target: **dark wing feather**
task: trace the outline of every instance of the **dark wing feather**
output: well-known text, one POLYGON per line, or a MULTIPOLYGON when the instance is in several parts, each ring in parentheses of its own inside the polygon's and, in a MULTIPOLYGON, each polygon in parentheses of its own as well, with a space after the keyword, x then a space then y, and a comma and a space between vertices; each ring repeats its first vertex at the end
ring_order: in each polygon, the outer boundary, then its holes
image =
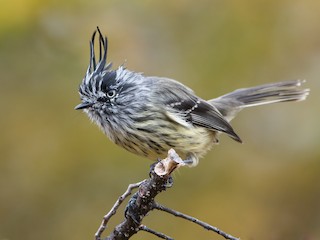
POLYGON ((240 138, 234 131, 232 127, 217 109, 206 101, 202 99, 197 97, 192 91, 192 90, 177 82, 168 79, 158 78, 157 77, 157 81, 162 81, 162 87, 158 89, 157 94, 160 94, 164 97, 169 117, 177 122, 182 125, 191 124, 198 126, 204 127, 210 130, 227 133, 230 137, 239 142, 242 142, 240 138))
POLYGON ((235 140, 239 142, 242 142, 240 138, 234 131, 232 127, 224 118, 218 110, 204 100, 200 100, 200 103, 199 103, 197 108, 196 108, 190 113, 192 121, 195 125, 197 125, 208 128, 209 129, 213 129, 217 131, 226 133, 227 134, 235 140))
POLYGON ((207 128, 207 129, 226 133, 232 138, 238 142, 242 142, 240 138, 234 131, 231 125, 228 123, 217 109, 205 101, 194 96, 194 97, 187 99, 182 101, 182 103, 177 105, 171 104, 172 108, 176 111, 181 112, 186 114, 186 118, 190 121, 195 125, 207 128))

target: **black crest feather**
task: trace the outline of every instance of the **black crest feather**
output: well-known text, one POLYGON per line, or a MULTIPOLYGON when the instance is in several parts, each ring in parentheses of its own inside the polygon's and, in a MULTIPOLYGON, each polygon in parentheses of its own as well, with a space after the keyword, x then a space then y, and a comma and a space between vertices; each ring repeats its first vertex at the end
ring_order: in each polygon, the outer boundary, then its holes
POLYGON ((101 32, 98 26, 96 31, 95 30, 91 38, 90 45, 90 62, 88 67, 87 74, 92 74, 90 73, 96 72, 98 73, 104 70, 105 65, 107 69, 111 67, 111 63, 106 66, 107 61, 108 41, 107 37, 104 37, 101 32), (99 57, 98 62, 96 58, 95 47, 95 40, 97 32, 99 35, 99 57))

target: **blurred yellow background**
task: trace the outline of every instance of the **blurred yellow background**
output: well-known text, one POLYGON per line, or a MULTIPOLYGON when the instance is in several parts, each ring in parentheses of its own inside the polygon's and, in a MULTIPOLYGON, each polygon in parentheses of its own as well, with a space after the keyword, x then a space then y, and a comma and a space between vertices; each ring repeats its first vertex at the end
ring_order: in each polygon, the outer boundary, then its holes
MULTIPOLYGON (((80 102, 77 91, 89 61, 89 40, 97 25, 109 38, 109 59, 116 67, 125 62, 128 68, 149 75, 165 76, 176 79, 193 88, 197 94, 207 100, 238 88, 291 79, 307 79, 306 87, 311 88, 311 94, 307 101, 264 106, 243 111, 232 124, 245 143, 240 145, 223 135, 220 144, 200 162, 199 167, 182 169, 175 173, 175 186, 157 198, 162 204, 196 217, 242 239, 274 240, 283 239, 311 240, 320 239, 320 132, 319 128, 320 72, 320 2, 312 0, 181 1, 85 1, 77 0, 65 1, 16 0, 2 2, 0 12, 0 69, 1 75, 0 96, 2 104, 0 122, 0 240, 25 239, 92 239, 104 215, 130 183, 137 182, 147 177, 150 161, 133 155, 112 144, 84 114, 72 109, 80 102)), ((224 239, 192 224, 162 213, 152 212, 143 222, 147 225, 176 239, 224 239)), ((146 233, 140 233, 131 239, 158 239, 146 233)), ((110 228, 124 218, 121 211, 111 222, 110 228)))

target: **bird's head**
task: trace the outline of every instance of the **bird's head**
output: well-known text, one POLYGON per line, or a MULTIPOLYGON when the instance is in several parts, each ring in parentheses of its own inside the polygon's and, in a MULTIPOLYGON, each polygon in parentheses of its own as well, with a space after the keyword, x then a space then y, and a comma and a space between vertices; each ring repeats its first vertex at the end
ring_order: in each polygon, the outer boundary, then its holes
POLYGON ((90 62, 84 78, 79 88, 79 92, 80 96, 82 102, 74 108, 77 110, 84 109, 100 109, 104 106, 111 105, 117 96, 118 91, 120 83, 117 80, 116 73, 117 72, 111 69, 112 65, 111 63, 107 64, 107 58, 108 42, 107 38, 103 36, 98 28, 93 34, 90 43, 90 62), (99 59, 97 60, 95 52, 95 38, 98 31, 99 37, 99 59))
POLYGON ((108 115, 117 112, 118 108, 127 103, 130 99, 131 94, 128 94, 134 86, 132 82, 139 74, 127 70, 124 66, 120 66, 117 70, 112 70, 112 64, 107 62, 108 41, 106 36, 105 38, 97 26, 97 30, 93 34, 90 43, 90 62, 84 78, 79 87, 79 92, 81 100, 81 103, 74 108, 77 110, 83 110, 91 116, 89 117, 101 117, 103 113, 108 115), (95 39, 98 32, 99 38, 99 58, 98 60, 95 51, 95 39))

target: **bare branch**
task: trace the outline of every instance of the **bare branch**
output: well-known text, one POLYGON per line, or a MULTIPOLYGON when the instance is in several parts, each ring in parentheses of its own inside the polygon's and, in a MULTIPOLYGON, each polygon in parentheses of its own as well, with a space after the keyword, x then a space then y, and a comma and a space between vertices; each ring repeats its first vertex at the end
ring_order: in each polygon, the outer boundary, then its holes
POLYGON ((233 236, 224 232, 216 227, 210 225, 202 221, 195 218, 182 213, 166 207, 161 205, 156 202, 154 202, 154 209, 157 209, 166 212, 175 216, 178 217, 182 218, 197 224, 208 230, 213 231, 217 233, 227 239, 232 240, 240 240, 240 238, 233 237, 233 236))
POLYGON ((160 238, 168 240, 174 240, 174 239, 164 234, 153 230, 144 225, 140 225, 139 230, 145 231, 150 233, 160 238))
POLYGON ((102 222, 100 226, 95 234, 95 238, 96 240, 100 240, 101 239, 101 235, 106 228, 107 226, 107 224, 111 217, 116 214, 117 209, 118 209, 123 201, 130 195, 131 195, 132 190, 139 187, 145 180, 142 181, 137 183, 131 184, 130 183, 127 189, 118 199, 114 205, 111 209, 103 218, 102 222))
MULTIPOLYGON (((168 157, 154 164, 151 169, 150 174, 150 178, 139 183, 133 186, 139 186, 139 190, 130 199, 125 211, 125 219, 123 222, 116 226, 112 233, 105 240, 122 240, 129 239, 133 234, 137 233, 140 229, 141 222, 148 212, 152 210, 154 199, 158 194, 166 189, 168 185, 168 181, 171 177, 171 173, 180 166, 185 165, 184 163, 176 153, 173 149, 168 151, 168 157)), ((115 212, 111 210, 105 217, 96 235, 96 240, 100 240, 101 234, 105 228, 106 223, 115 212)), ((116 208, 123 200, 122 195, 115 204, 116 208)), ((130 187, 126 192, 129 192, 130 187)))
POLYGON ((130 195, 133 189, 139 187, 138 191, 130 198, 125 210, 125 218, 121 223, 116 226, 109 236, 104 239, 107 240, 126 240, 139 231, 145 231, 164 239, 173 240, 169 236, 151 229, 141 224, 144 217, 152 210, 157 209, 185 219, 201 226, 208 230, 213 231, 230 240, 240 240, 224 232, 217 228, 195 218, 176 211, 165 207, 155 202, 154 199, 160 192, 165 191, 167 187, 172 186, 172 182, 171 173, 178 168, 186 165, 176 153, 173 149, 168 151, 168 157, 152 165, 149 176, 150 178, 135 184, 130 184, 125 193, 121 196, 119 198, 110 211, 105 215, 99 228, 95 235, 95 240, 101 240, 101 235, 106 228, 109 220, 116 212, 120 205, 126 197, 130 195))

